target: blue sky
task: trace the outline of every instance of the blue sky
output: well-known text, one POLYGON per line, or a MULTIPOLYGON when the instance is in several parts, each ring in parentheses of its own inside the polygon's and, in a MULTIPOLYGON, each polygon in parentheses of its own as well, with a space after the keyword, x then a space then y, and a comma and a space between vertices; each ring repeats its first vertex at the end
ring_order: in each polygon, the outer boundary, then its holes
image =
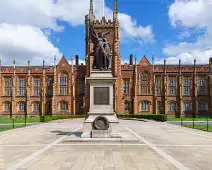
MULTIPOLYGON (((145 54, 151 62, 153 54, 155 55, 155 63, 162 63, 165 58, 169 64, 176 64, 180 58, 183 64, 192 64, 195 58, 199 64, 208 63, 208 59, 212 56, 212 13, 207 11, 212 10, 212 0, 119 0, 119 18, 121 29, 121 54, 123 63, 128 62, 130 53, 136 55, 139 62, 145 54)), ((53 59, 56 54, 57 58, 57 63, 63 54, 64 54, 70 62, 72 55, 79 55, 82 63, 85 58, 85 29, 84 18, 89 9, 89 0, 45 0, 39 1, 39 6, 36 0, 22 0, 17 4, 12 0, 0 1, 0 57, 4 65, 11 65, 12 61, 15 59, 19 65, 26 65, 29 59, 32 65, 41 65, 43 58, 49 66, 53 63, 53 59)), ((114 7, 114 0, 105 0, 105 14, 106 18, 112 18, 112 14, 114 7)), ((94 4, 95 14, 97 18, 101 18, 102 14, 102 4, 103 0, 94 0, 94 4)))
MULTIPOLYGON (((119 0, 119 13, 125 13, 131 16, 135 20, 136 20, 138 25, 141 25, 145 27, 149 25, 151 26, 154 34, 156 42, 151 44, 144 44, 142 45, 137 42, 121 41, 121 55, 123 58, 123 60, 128 60, 130 54, 136 55, 139 61, 145 54, 151 61, 154 52, 157 58, 164 58, 164 54, 162 53, 162 49, 168 41, 176 41, 175 33, 178 31, 175 29, 173 29, 169 23, 168 11, 168 7, 171 3, 164 2, 159 0, 150 1, 144 0, 119 0)), ((70 56, 73 55, 78 54, 82 60, 84 60, 85 52, 85 25, 78 26, 76 27, 72 27, 67 24, 65 30, 59 33, 54 33, 51 38, 52 42, 57 46, 58 46, 62 53, 70 60, 70 56), (61 42, 57 43, 57 38, 59 38, 61 42)), ((113 0, 106 0, 106 6, 112 9, 114 8, 113 0)))

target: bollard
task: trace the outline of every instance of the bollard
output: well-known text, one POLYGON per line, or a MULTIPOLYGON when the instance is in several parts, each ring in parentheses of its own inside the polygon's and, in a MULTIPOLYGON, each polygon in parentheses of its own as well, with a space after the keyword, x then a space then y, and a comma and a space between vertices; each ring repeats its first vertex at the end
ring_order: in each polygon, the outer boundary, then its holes
POLYGON ((26 126, 26 122, 27 116, 25 114, 25 128, 26 126))
POLYGON ((193 118, 193 129, 194 127, 194 116, 193 118))
POLYGON ((209 130, 208 117, 207 118, 207 132, 209 130))
POLYGON ((13 122, 13 130, 15 127, 15 120, 16 119, 12 118, 13 122))
POLYGON ((181 115, 181 126, 183 126, 183 119, 181 115))

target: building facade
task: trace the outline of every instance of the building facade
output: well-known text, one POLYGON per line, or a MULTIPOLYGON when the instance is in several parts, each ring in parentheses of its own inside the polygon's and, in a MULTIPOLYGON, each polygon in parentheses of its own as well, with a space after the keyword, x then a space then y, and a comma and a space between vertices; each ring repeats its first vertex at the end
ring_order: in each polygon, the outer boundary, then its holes
POLYGON ((163 64, 159 65, 155 65, 149 62, 146 56, 137 60, 130 54, 130 64, 121 64, 122 58, 120 54, 120 26, 118 20, 118 1, 115 0, 113 20, 106 20, 104 16, 100 21, 95 19, 93 8, 93 1, 91 0, 89 14, 85 16, 86 32, 86 65, 79 64, 79 56, 72 57, 71 65, 63 55, 59 63, 52 66, 46 66, 43 61, 43 66, 31 66, 28 60, 28 66, 16 66, 15 60, 12 66, 4 66, 0 65, 0 116, 16 116, 63 115, 74 115, 85 114, 89 111, 90 101, 89 82, 85 79, 90 76, 92 70, 93 56, 93 45, 91 41, 89 30, 92 22, 96 33, 110 31, 110 37, 109 41, 112 47, 111 60, 111 69, 112 75, 117 79, 114 83, 114 111, 119 114, 166 114, 170 117, 204 117, 212 115, 212 104, 211 100, 212 96, 212 81, 211 77, 212 65, 212 59, 210 59, 209 64, 203 65, 198 65, 195 60, 193 65, 182 65, 180 59, 178 65, 167 65, 165 59, 163 64))

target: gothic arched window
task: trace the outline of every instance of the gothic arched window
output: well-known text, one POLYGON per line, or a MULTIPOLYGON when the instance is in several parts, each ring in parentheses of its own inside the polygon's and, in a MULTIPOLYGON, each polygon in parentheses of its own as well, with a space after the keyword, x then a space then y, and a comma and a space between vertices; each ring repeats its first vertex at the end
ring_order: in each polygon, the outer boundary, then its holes
POLYGON ((198 104, 198 111, 201 112, 207 112, 208 108, 208 103, 204 101, 200 101, 198 104))
POLYGON ((52 76, 50 77, 48 77, 47 80, 47 88, 48 86, 47 90, 47 94, 48 96, 52 96, 53 95, 53 91, 54 77, 52 76))
POLYGON ((129 80, 125 79, 123 80, 124 82, 123 86, 124 85, 123 87, 124 91, 124 94, 128 94, 129 92, 129 80))
POLYGON ((206 77, 199 77, 198 84, 198 95, 207 95, 207 82, 205 78, 206 77))
POLYGON ((3 110, 8 112, 9 111, 13 110, 12 109, 12 103, 10 102, 4 102, 4 109, 3 110))
POLYGON ((130 102, 126 100, 125 99, 124 104, 125 113, 129 113, 130 109, 130 102))
POLYGON ((184 111, 192 111, 192 103, 189 101, 185 101, 184 104, 184 111))
POLYGON ((19 105, 19 111, 24 112, 26 111, 26 103, 24 102, 20 102, 19 105))
POLYGON ((150 107, 149 109, 150 103, 149 101, 142 101, 141 104, 141 111, 149 111, 150 107))
POLYGON ((39 112, 40 105, 39 102, 33 102, 33 111, 35 112, 39 112))
POLYGON ((68 74, 64 73, 63 72, 60 76, 60 95, 68 95, 68 74))
POLYGON ((68 111, 68 102, 64 101, 60 102, 60 111, 68 111))
POLYGON ((79 114, 83 114, 84 112, 84 105, 83 101, 80 101, 78 104, 78 106, 79 114))
POLYGON ((83 79, 84 80, 80 80, 80 95, 85 95, 85 80, 83 79))
POLYGON ((150 93, 150 77, 148 73, 145 72, 141 74, 140 79, 140 94, 143 95, 149 95, 150 93))
POLYGON ((176 112, 176 102, 169 102, 168 105, 168 111, 175 112, 176 112))

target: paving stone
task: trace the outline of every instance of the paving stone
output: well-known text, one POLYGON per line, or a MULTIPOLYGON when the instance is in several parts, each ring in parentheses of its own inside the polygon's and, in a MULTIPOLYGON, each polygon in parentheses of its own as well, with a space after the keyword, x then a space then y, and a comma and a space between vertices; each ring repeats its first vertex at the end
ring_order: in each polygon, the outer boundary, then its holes
MULTIPOLYGON (((122 170, 135 169, 140 169, 174 170, 179 169, 143 141, 139 143, 144 145, 138 145, 138 142, 130 143, 110 143, 106 142, 104 143, 94 142, 82 143, 72 142, 66 143, 61 140, 58 144, 51 147, 18 169, 36 170, 45 169, 55 170, 53 169, 67 170, 65 169, 81 170, 100 169, 107 170, 118 169, 122 170)), ((178 127, 167 123, 151 122, 121 121, 122 131, 127 136, 129 136, 129 132, 124 127, 128 127, 145 139, 183 165, 193 170, 206 170, 212 167, 211 156, 212 158, 212 135, 209 133, 178 127)), ((82 127, 82 120, 62 120, 51 123, 38 125, 21 129, 17 131, 0 133, 0 144, 1 152, 4 156, 1 162, 1 166, 5 169, 9 168, 24 160, 34 153, 47 146, 62 137, 72 130, 78 127, 82 127)), ((78 138, 76 134, 74 138, 78 138)), ((132 134, 133 137, 136 137, 132 134)))
POLYGON ((104 166, 103 170, 115 170, 115 167, 106 167, 104 166))
POLYGON ((94 165, 93 170, 103 170, 103 166, 95 166, 94 165))
POLYGON ((73 167, 72 168, 73 170, 77 169, 75 170, 79 169, 82 169, 83 166, 87 156, 87 154, 83 152, 83 154, 82 152, 74 163, 73 167))

